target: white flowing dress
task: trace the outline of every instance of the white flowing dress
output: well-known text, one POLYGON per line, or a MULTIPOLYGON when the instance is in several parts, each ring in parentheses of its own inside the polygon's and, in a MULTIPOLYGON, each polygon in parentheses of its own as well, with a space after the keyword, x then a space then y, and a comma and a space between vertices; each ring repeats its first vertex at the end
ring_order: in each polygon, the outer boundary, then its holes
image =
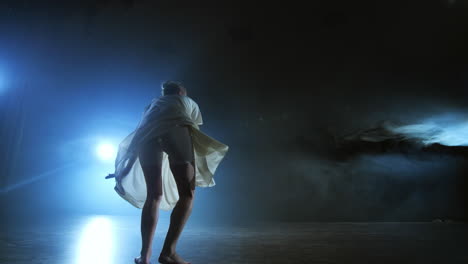
MULTIPOLYGON (((115 173, 111 175, 115 178, 116 182, 115 191, 124 199, 137 208, 142 208, 146 199, 146 185, 144 175, 138 157, 139 146, 141 146, 151 139, 160 135, 176 125, 189 125, 192 137, 195 160, 195 170, 196 186, 201 187, 210 187, 215 186, 214 174, 219 164, 223 159, 230 147, 214 139, 200 131, 199 127, 203 122, 200 110, 196 102, 187 96, 175 95, 165 95, 157 99, 155 98, 145 111, 137 129, 130 134, 120 143, 117 156, 115 163, 115 173)), ((163 151, 162 174, 162 185, 163 193, 160 208, 167 211, 174 208, 179 198, 176 182, 169 166, 168 155, 163 151)))

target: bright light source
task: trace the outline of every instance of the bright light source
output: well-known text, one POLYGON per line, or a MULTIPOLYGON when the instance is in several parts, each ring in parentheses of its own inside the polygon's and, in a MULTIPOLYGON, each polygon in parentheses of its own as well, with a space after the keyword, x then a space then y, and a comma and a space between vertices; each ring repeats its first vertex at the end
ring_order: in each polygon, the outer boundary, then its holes
POLYGON ((113 233, 112 222, 110 219, 103 217, 92 217, 82 231, 81 237, 78 245, 77 260, 76 264, 110 264, 115 263, 113 259, 114 253, 113 242, 113 233))
POLYGON ((115 146, 109 143, 103 143, 99 144, 96 151, 97 155, 101 160, 106 161, 110 161, 115 160, 117 152, 117 150, 115 146))

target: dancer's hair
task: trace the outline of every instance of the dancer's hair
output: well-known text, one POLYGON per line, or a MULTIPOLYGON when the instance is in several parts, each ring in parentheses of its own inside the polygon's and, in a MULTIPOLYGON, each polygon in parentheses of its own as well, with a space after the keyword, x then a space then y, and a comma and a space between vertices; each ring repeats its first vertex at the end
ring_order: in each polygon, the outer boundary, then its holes
POLYGON ((168 95, 177 94, 181 91, 186 91, 186 90, 182 83, 177 81, 165 81, 161 84, 162 94, 163 95, 168 95))

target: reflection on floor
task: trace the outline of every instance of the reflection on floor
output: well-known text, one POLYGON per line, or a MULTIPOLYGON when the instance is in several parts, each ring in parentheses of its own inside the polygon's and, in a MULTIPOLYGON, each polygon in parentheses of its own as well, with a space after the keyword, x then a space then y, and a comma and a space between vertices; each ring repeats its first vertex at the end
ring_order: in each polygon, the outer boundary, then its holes
POLYGON ((113 223, 109 218, 100 216, 102 217, 96 217, 90 218, 87 224, 83 227, 77 247, 76 246, 77 252, 76 258, 77 264, 94 263, 103 263, 108 264, 115 263, 113 249, 114 251, 113 227, 113 223))
MULTIPOLYGON (((194 226, 189 223, 183 233, 178 246, 178 253, 193 264, 205 264, 308 263, 468 263, 468 224, 464 223, 278 223, 260 223, 250 226, 226 227, 208 227, 194 226)), ((30 224, 22 224, 18 221, 10 221, 10 225, 2 225, 0 236, 0 263, 19 264, 61 263, 72 264, 132 264, 133 258, 140 252, 139 217, 105 216, 84 216, 57 219, 44 222, 33 219, 21 219, 30 224)), ((153 253, 153 264, 157 264, 157 258, 169 223, 161 222, 157 228, 153 253)))

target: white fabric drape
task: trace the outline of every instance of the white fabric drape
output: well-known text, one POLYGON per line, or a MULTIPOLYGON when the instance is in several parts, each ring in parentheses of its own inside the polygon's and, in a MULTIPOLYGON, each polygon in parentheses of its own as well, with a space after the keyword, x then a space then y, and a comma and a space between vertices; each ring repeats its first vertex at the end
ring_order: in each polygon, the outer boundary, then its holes
MULTIPOLYGON (((228 151, 229 147, 205 134, 199 130, 199 125, 203 124, 201 113, 199 107, 192 99, 187 96, 173 95, 166 95, 152 101, 144 113, 139 125, 136 130, 129 135, 120 143, 115 165, 115 171, 114 175, 116 180, 115 190, 121 197, 137 208, 142 208, 146 199, 146 187, 144 175, 138 157, 138 153, 139 147, 149 141, 149 140, 162 134, 173 126, 182 124, 189 125, 193 143, 195 159, 195 168, 196 186, 201 187, 210 187, 215 186, 214 174, 218 166, 228 151)), ((179 198, 176 182, 169 166, 168 154, 163 153, 162 172, 162 176, 163 196, 160 205, 160 209, 167 210, 173 209, 179 198)))

